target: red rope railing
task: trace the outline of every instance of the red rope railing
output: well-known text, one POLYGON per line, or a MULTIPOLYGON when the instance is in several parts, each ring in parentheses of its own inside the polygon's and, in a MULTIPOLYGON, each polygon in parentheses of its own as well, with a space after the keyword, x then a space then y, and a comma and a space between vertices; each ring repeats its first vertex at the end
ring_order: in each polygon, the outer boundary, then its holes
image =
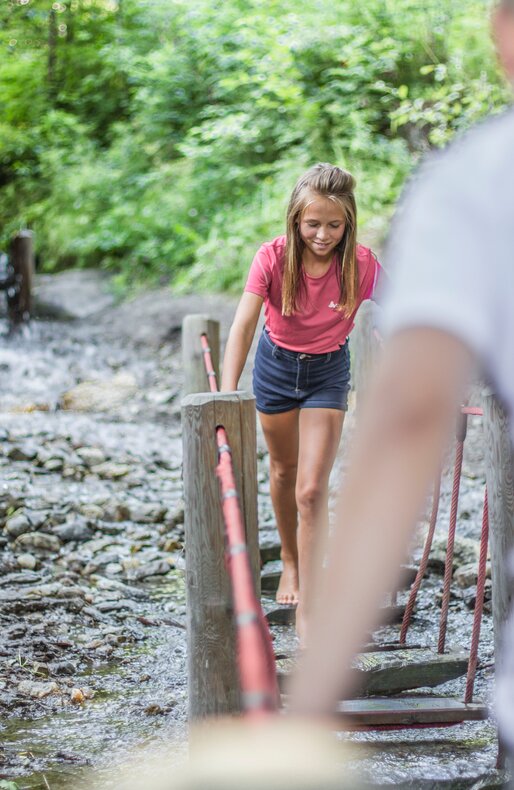
MULTIPOLYGON (((273 647, 268 625, 256 594, 246 542, 245 527, 238 494, 227 432, 223 426, 216 426, 216 437, 218 452, 218 464, 216 470, 220 485, 221 501, 225 525, 226 557, 227 569, 231 583, 236 631, 238 670, 241 689, 241 705, 246 716, 256 718, 268 715, 278 709, 280 700, 273 647)), ((218 392, 217 384, 207 337, 204 333, 201 338, 206 370, 212 392, 218 392)))
POLYGON ((478 649, 483 611, 488 543, 489 528, 488 509, 488 496, 486 487, 484 498, 481 540, 474 617, 472 637, 466 687, 464 702, 467 704, 472 701, 476 671, 478 660, 478 649))
POLYGON ((403 618, 400 636, 400 644, 405 644, 408 630, 421 584, 426 572, 436 526, 440 498, 441 472, 439 471, 435 482, 434 489, 430 522, 429 528, 420 565, 414 581, 412 585, 403 618))
MULTIPOLYGON (((457 442, 448 540, 443 588, 443 597, 438 646, 438 652, 443 654, 445 647, 451 582, 453 566, 454 547, 464 443, 467 431, 467 419, 469 415, 482 416, 484 411, 478 407, 462 406, 457 429, 457 442)), ((466 704, 472 701, 478 658, 478 649, 483 611, 489 527, 487 491, 486 489, 484 500, 476 598, 465 694, 464 700, 466 704)), ((420 586, 426 571, 436 525, 439 505, 441 477, 440 471, 435 482, 430 524, 419 569, 411 589, 403 619, 399 643, 405 644, 407 635, 420 586)))
POLYGON ((461 474, 463 455, 463 440, 459 438, 457 442, 453 482, 449 529, 445 565, 445 569, 443 587, 443 596, 441 612, 438 646, 438 653, 444 653, 446 639, 448 614, 450 595, 451 582, 453 570, 454 547, 461 474))

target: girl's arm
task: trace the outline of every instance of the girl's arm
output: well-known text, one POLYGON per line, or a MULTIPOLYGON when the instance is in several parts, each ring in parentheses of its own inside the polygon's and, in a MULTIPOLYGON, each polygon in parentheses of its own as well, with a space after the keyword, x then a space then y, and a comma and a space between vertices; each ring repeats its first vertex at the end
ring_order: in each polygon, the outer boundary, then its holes
POLYGON ((250 292, 244 292, 237 309, 230 331, 225 350, 222 372, 221 391, 232 391, 236 390, 254 335, 262 305, 264 301, 262 297, 250 292))

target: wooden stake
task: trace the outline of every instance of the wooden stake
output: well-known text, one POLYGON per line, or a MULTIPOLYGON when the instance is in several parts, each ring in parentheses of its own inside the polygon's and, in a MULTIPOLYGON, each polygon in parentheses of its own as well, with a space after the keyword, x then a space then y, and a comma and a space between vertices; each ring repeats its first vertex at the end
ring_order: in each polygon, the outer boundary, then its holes
POLYGON ((19 292, 15 298, 8 301, 8 309, 10 320, 15 324, 29 320, 32 307, 32 291, 35 272, 34 241, 33 231, 27 230, 21 230, 12 240, 10 250, 10 256, 18 281, 19 292))
POLYGON ((379 343, 374 333, 374 322, 373 318, 374 304, 367 299, 360 307, 356 317, 355 327, 352 332, 350 342, 353 388, 356 392, 358 405, 361 402, 369 387, 369 379, 376 364, 379 347, 379 343))
POLYGON ((260 597, 260 562, 258 542, 257 505, 257 475, 255 398, 247 392, 190 394, 182 400, 184 493, 185 507, 187 622, 188 640, 189 700, 190 718, 229 714, 239 711, 239 686, 236 667, 236 645, 233 621, 230 585, 224 558, 224 525, 220 503, 219 486, 215 471, 217 463, 216 426, 223 425, 227 431, 231 449, 240 502, 245 522, 247 544, 257 593, 260 597))
POLYGON ((183 392, 184 396, 194 393, 203 392, 208 392, 210 388, 205 366, 200 337, 204 332, 207 336, 211 352, 212 361, 219 385, 220 340, 219 341, 220 327, 219 322, 211 319, 206 315, 197 314, 185 316, 182 326, 182 347, 184 378, 184 385, 183 392))
POLYGON ((514 501, 513 460, 508 418, 499 402, 490 391, 486 391, 483 397, 484 423, 486 454, 486 478, 488 491, 489 513, 489 535, 491 559, 492 597, 496 668, 500 664, 503 653, 502 648, 503 628, 511 609, 511 594, 507 561, 514 548, 514 501))

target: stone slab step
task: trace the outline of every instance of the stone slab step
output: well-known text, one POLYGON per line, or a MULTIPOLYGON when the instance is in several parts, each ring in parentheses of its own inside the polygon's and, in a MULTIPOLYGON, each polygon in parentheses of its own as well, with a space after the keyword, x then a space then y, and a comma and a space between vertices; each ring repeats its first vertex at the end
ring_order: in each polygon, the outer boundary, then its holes
MULTIPOLYGON (((416 649, 403 649, 394 651, 361 652, 353 661, 355 680, 356 696, 380 696, 391 695, 418 688, 434 687, 467 674, 468 654, 462 650, 440 655, 428 648, 424 647, 416 649)), ((277 673, 280 686, 283 687, 288 677, 295 667, 296 662, 294 658, 277 659, 277 673)))

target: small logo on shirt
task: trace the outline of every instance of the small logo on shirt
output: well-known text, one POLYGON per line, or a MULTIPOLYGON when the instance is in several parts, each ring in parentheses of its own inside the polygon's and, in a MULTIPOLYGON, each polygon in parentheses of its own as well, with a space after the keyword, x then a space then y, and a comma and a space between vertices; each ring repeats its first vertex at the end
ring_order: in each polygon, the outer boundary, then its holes
POLYGON ((331 309, 338 309, 339 305, 333 301, 331 301, 328 306, 331 309))

